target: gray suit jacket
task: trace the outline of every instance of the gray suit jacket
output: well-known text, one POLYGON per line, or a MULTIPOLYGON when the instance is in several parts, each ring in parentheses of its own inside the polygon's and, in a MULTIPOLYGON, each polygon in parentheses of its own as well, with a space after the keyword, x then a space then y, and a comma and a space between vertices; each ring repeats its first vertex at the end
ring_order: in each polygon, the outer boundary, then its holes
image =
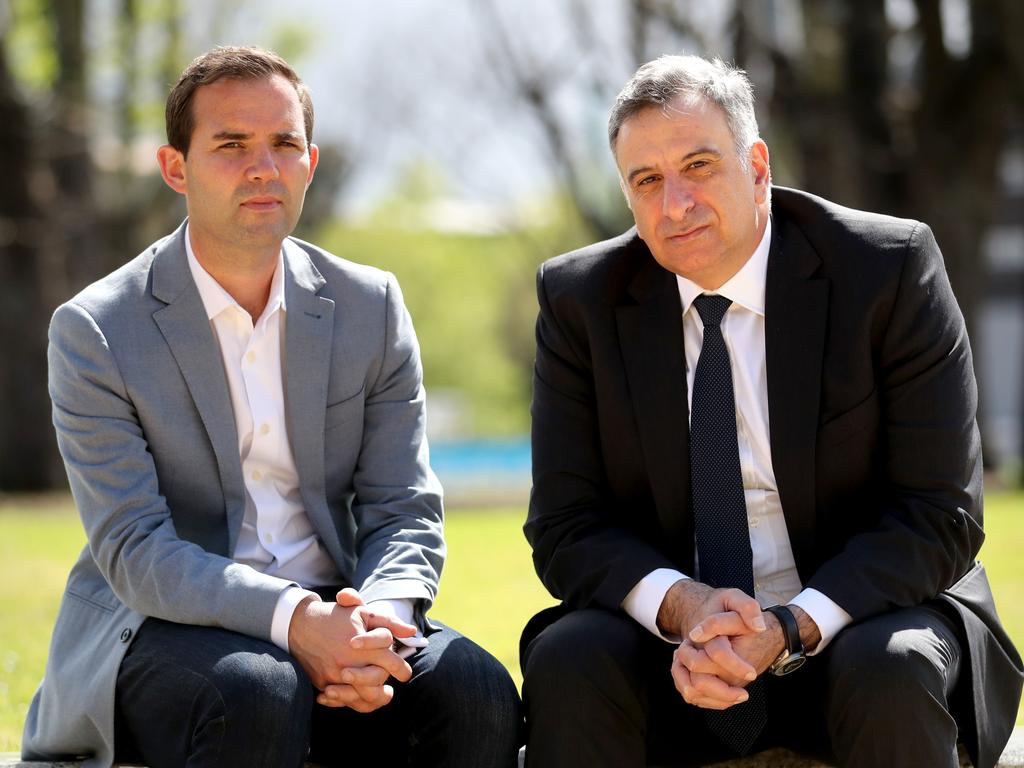
MULTIPOLYGON (((184 226, 56 310, 50 327, 49 380, 57 438, 88 542, 70 574, 52 639, 45 677, 28 711, 22 747, 26 759, 85 754, 88 766, 109 766, 113 758, 115 681, 121 658, 145 617, 220 627, 267 640, 282 581, 231 561, 244 511, 245 493, 232 408, 220 353, 186 262, 184 226)), ((393 275, 338 259, 307 243, 290 238, 284 245, 286 324, 284 357, 287 422, 306 511, 347 584, 357 587, 366 599, 420 597, 424 610, 434 598, 444 556, 440 486, 429 468, 419 350, 411 322, 393 275)))

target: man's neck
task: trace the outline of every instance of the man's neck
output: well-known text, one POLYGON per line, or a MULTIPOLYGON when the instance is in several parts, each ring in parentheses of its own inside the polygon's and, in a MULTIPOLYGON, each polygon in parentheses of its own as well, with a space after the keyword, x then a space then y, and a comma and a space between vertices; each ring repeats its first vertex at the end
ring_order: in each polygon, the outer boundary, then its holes
POLYGON ((281 243, 274 252, 267 249, 240 250, 228 247, 222 248, 209 243, 197 242, 190 228, 189 233, 190 244, 196 259, 202 267, 250 316, 254 323, 262 315, 267 303, 281 248, 281 243))

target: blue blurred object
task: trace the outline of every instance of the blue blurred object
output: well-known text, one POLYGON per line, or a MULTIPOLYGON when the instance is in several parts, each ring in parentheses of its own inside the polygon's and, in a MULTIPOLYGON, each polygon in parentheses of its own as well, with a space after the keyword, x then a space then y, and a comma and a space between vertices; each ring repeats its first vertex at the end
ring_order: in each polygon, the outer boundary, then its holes
POLYGON ((501 504, 526 504, 531 480, 531 453, 529 436, 515 438, 444 441, 432 441, 430 447, 430 463, 444 486, 447 506, 485 506, 501 504))

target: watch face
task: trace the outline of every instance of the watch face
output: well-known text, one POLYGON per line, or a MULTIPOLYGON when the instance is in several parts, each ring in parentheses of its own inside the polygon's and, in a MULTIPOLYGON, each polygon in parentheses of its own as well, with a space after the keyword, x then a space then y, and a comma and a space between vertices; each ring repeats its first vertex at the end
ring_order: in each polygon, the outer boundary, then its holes
POLYGON ((802 654, 791 655, 779 661, 772 669, 773 674, 781 676, 788 674, 798 669, 805 663, 806 659, 802 654))

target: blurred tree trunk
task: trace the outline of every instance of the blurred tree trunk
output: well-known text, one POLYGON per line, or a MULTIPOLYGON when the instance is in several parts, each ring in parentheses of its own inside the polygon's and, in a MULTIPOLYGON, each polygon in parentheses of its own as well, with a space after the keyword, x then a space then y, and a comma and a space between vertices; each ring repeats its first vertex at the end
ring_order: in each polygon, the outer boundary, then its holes
POLYGON ((37 130, 7 66, 6 39, 0 34, 0 146, 11 148, 5 160, 4 181, 0 186, 0 337, 4 338, 5 362, 0 371, 0 489, 41 489, 50 485, 53 454, 46 381, 45 332, 49 315, 42 261, 39 257, 45 223, 35 200, 35 190, 43 181, 36 172, 37 130))
MULTIPOLYGON (((906 72, 894 72, 890 62, 894 35, 887 20, 884 0, 859 0, 849 3, 803 0, 806 49, 797 61, 772 48, 776 77, 770 108, 772 133, 796 137, 788 147, 796 182, 805 189, 850 206, 923 220, 930 225, 943 252, 951 282, 970 329, 975 329, 988 275, 981 242, 995 220, 1000 195, 999 162, 1006 144, 1014 105, 1019 109, 1024 71, 1015 32, 1021 31, 1021 5, 1014 0, 970 3, 971 37, 968 50, 954 57, 946 47, 939 0, 916 0, 917 22, 912 31, 902 33, 906 44, 911 37, 921 52, 906 72)), ((989 465, 997 459, 987 444, 986 456, 989 465)))
POLYGON ((89 125, 85 44, 85 0, 50 0, 49 13, 52 21, 58 66, 49 122, 47 155, 54 182, 50 196, 44 202, 49 217, 47 250, 54 265, 63 265, 63 269, 47 270, 59 297, 65 298, 105 272, 110 262, 100 245, 101 230, 98 225, 93 163, 89 147, 89 125))
POLYGON ((585 164, 593 160, 579 151, 578 137, 558 103, 558 90, 569 77, 591 83, 608 101, 625 79, 615 62, 632 58, 634 67, 663 52, 699 52, 733 59, 748 71, 757 88, 762 125, 771 148, 775 178, 849 206, 918 219, 930 224, 942 249, 952 285, 970 328, 976 329, 978 312, 989 278, 982 249, 983 237, 995 221, 999 190, 999 165, 1013 115, 1024 103, 1024 48, 1018 41, 1024 26, 1024 4, 1018 0, 962 0, 968 20, 952 21, 958 6, 938 0, 910 0, 902 9, 910 22, 894 29, 891 2, 875 0, 733 0, 724 49, 709 44, 704 5, 680 0, 621 0, 623 30, 616 55, 593 56, 596 9, 574 2, 566 15, 579 44, 543 50, 529 34, 516 34, 491 0, 480 7, 480 25, 495 80, 536 118, 553 169, 597 238, 619 231, 621 223, 605 209, 592 205, 594 180, 585 164), (950 52, 952 24, 971 28, 964 49, 950 52), (803 26, 793 34, 786 25, 795 20, 803 26))

